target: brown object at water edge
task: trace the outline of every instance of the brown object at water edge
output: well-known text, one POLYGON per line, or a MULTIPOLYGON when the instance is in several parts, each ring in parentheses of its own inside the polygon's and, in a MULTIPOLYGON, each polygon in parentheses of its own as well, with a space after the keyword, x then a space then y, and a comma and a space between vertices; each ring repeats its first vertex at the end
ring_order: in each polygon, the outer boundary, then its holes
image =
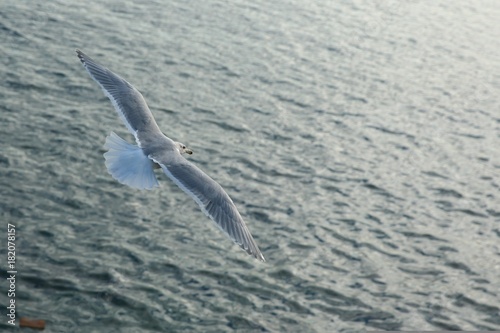
POLYGON ((45 327, 45 320, 37 319, 32 319, 24 317, 21 317, 20 320, 20 327, 25 327, 43 330, 45 327))

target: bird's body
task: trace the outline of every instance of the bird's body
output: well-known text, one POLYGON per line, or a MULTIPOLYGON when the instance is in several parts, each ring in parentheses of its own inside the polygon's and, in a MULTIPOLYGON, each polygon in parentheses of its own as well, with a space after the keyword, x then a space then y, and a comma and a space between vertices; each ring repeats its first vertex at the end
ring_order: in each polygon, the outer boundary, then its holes
POLYGON ((100 65, 80 51, 76 50, 78 57, 92 78, 99 84, 129 130, 135 137, 137 145, 130 144, 112 132, 106 139, 105 148, 109 150, 104 155, 109 173, 118 181, 133 188, 142 189, 153 189, 159 185, 154 172, 154 168, 161 168, 172 181, 197 202, 203 212, 215 222, 217 226, 245 251, 261 261, 265 260, 246 225, 233 202, 221 186, 197 167, 182 156, 183 153, 192 154, 191 150, 181 143, 173 141, 161 132, 154 118, 141 93, 126 81, 106 68, 100 65))

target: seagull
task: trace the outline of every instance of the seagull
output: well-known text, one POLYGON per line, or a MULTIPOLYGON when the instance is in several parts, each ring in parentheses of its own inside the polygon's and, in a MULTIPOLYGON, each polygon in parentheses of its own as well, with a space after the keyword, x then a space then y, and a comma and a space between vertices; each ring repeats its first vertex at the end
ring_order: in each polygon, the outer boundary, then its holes
POLYGON ((162 133, 155 120, 141 93, 128 82, 77 49, 77 55, 86 70, 102 89, 104 93, 110 100, 115 109, 129 131, 134 135, 137 145, 130 144, 112 131, 106 138, 104 148, 108 149, 104 155, 106 168, 113 178, 119 182, 132 188, 143 190, 150 190, 160 186, 153 169, 161 168, 166 175, 198 204, 203 212, 231 239, 250 255, 261 261, 266 261, 232 200, 221 186, 191 162, 184 158, 183 154, 190 154, 194 153, 182 143, 174 141, 162 133))

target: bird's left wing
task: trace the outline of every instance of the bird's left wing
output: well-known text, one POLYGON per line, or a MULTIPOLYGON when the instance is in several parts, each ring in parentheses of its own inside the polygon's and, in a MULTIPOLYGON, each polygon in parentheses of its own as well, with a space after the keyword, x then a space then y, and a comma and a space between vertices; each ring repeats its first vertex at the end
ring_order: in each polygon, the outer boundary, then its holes
POLYGON ((135 136, 140 145, 141 137, 146 138, 162 134, 145 100, 140 92, 125 80, 105 67, 99 64, 80 50, 76 50, 77 55, 85 68, 93 79, 97 82, 111 102, 130 132, 135 136))

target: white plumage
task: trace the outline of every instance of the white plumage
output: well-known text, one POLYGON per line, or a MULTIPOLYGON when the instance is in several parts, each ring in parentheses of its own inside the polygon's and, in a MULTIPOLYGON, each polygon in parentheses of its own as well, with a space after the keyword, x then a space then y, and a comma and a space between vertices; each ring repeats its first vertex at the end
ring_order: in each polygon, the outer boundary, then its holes
POLYGON ((181 154, 185 153, 192 154, 191 150, 181 143, 173 141, 161 132, 141 93, 126 81, 106 68, 100 65, 80 51, 76 50, 78 57, 92 78, 97 82, 111 102, 128 129, 135 137, 137 145, 130 144, 112 132, 106 139, 105 147, 108 151, 104 155, 108 172, 121 183, 137 189, 153 189, 159 185, 154 172, 155 162, 159 165, 167 176, 199 205, 201 209, 220 229, 249 254, 262 261, 266 261, 233 202, 221 186, 192 163, 185 159, 181 154))

